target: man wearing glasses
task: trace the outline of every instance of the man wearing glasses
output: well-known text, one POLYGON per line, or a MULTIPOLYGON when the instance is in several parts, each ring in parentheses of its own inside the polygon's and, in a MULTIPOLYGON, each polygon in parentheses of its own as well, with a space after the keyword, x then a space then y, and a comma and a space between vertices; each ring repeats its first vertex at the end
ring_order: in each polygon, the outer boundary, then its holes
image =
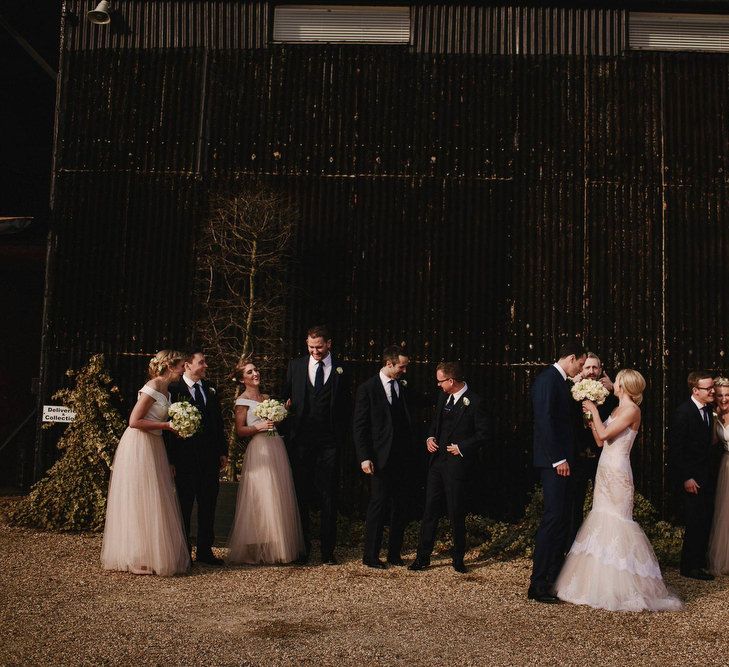
POLYGON ((408 569, 414 571, 423 570, 429 566, 441 510, 445 503, 453 534, 452 565, 457 572, 464 574, 467 570, 464 564, 465 544, 465 517, 466 511, 465 494, 469 470, 476 459, 477 450, 486 439, 488 425, 482 399, 470 389, 465 382, 459 362, 442 362, 436 368, 436 382, 442 393, 439 397, 434 418, 430 426, 426 445, 429 455, 425 506, 416 558, 408 569))
POLYGON ((714 489, 714 472, 712 468, 712 438, 714 391, 714 382, 710 373, 690 372, 687 382, 691 392, 691 397, 677 408, 669 429, 668 441, 674 473, 679 484, 685 518, 685 532, 681 557, 680 572, 685 577, 708 581, 714 578, 707 570, 707 551, 713 513, 714 489))

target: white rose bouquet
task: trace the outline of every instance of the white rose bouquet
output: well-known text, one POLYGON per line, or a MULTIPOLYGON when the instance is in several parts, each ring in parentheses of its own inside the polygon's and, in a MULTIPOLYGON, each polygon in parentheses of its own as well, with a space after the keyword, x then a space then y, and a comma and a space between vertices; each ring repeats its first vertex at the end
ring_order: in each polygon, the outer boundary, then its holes
POLYGON ((200 428, 202 421, 202 417, 199 409, 187 401, 180 401, 172 404, 169 408, 169 415, 171 419, 172 426, 178 436, 184 439, 188 438, 195 434, 200 428))
MULTIPOLYGON (((282 403, 274 399, 266 399, 260 403, 254 408, 253 413, 258 418, 271 421, 277 424, 284 420, 287 416, 288 412, 282 403)), ((276 436, 278 431, 274 428, 267 431, 267 436, 276 436)))
MULTIPOLYGON (((599 405, 603 404, 609 393, 602 383, 596 380, 590 379, 582 379, 574 384, 571 390, 572 397, 579 402, 586 400, 590 400, 599 405)), ((589 423, 592 419, 592 413, 583 413, 584 425, 586 429, 589 425, 589 423)))

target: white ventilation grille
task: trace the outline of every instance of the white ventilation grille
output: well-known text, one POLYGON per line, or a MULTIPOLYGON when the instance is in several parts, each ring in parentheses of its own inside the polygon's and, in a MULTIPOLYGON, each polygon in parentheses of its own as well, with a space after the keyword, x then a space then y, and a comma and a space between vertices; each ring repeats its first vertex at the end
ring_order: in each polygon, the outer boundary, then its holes
POLYGON ((684 14, 662 13, 645 13, 629 12, 629 45, 631 49, 639 50, 670 51, 696 51, 729 52, 729 15, 721 14, 684 14))
POLYGON ((331 5, 280 5, 275 7, 274 18, 273 41, 278 42, 352 43, 395 44, 406 44, 410 42, 410 6, 363 6, 331 5))

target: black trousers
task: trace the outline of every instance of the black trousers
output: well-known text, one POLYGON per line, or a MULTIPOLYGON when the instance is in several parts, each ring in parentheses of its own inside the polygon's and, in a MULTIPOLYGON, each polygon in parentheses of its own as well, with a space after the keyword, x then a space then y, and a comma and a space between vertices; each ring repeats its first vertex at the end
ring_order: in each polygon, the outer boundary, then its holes
POLYGON ((701 487, 698 494, 692 494, 682 491, 682 497, 685 525, 685 531, 681 554, 680 571, 686 573, 695 569, 707 568, 707 554, 714 507, 714 488, 701 487))
POLYGON ((568 522, 567 536, 565 544, 565 551, 569 550, 584 520, 583 512, 588 482, 592 481, 594 487, 596 472, 599 460, 597 456, 593 458, 577 458, 570 470, 571 474, 568 479, 567 500, 567 510, 568 522))
POLYGON ((388 517, 390 525, 388 547, 388 560, 400 559, 405 527, 405 508, 407 488, 405 482, 406 469, 402 463, 389 463, 386 467, 370 476, 370 497, 366 517, 363 558, 371 562, 378 559, 382 544, 384 526, 388 517))
POLYGON ((293 468, 295 483, 307 555, 310 551, 311 541, 311 531, 309 510, 318 504, 320 510, 321 530, 320 536, 322 558, 327 559, 333 555, 336 544, 338 469, 338 448, 332 440, 323 438, 316 441, 297 439, 295 462, 293 468))
POLYGON ((419 543, 417 553, 418 560, 428 562, 432 553, 437 531, 438 523, 444 504, 452 527, 453 535, 452 556, 454 560, 462 560, 465 553, 465 502, 466 480, 452 478, 448 471, 447 458, 450 454, 439 453, 429 466, 427 477, 425 506, 421 526, 419 543))
POLYGON ((218 468, 214 470, 202 470, 194 473, 177 470, 175 478, 175 482, 183 520, 185 532, 189 543, 191 516, 194 502, 197 501, 197 537, 196 542, 198 555, 209 553, 214 542, 214 524, 215 512, 219 487, 218 468))
POLYGON ((555 468, 538 468, 544 493, 544 512, 536 534, 531 581, 533 587, 543 590, 548 588, 556 580, 564 560, 568 518, 567 514, 568 508, 566 500, 569 484, 569 478, 558 475, 555 468))

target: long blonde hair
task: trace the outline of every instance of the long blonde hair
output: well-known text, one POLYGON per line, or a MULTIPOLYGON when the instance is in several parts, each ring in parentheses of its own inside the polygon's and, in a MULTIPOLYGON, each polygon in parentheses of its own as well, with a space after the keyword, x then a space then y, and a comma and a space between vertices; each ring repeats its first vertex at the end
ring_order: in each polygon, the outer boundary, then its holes
POLYGON ((646 382, 641 373, 633 369, 627 368, 619 371, 616 376, 615 383, 620 385, 636 405, 640 405, 642 401, 644 391, 646 387, 646 382))

